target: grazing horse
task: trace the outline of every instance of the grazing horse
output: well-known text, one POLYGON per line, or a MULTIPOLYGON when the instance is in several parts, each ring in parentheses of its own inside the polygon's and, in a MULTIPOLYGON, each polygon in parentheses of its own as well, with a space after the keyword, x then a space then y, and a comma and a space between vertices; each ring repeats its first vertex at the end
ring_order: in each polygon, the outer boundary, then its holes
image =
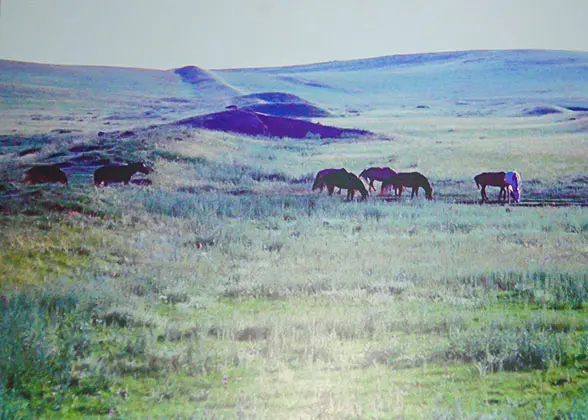
MULTIPOLYGON (((324 181, 323 177, 330 173, 338 171, 342 170, 341 169, 329 168, 328 169, 324 169, 319 171, 316 176, 312 188, 313 192, 314 191, 318 189, 320 193, 322 191, 326 185, 324 181)), ((341 190, 342 189, 339 189, 339 194, 341 190)))
POLYGON ((37 165, 33 166, 26 171, 24 175, 23 182, 26 184, 53 183, 58 183, 67 184, 68 180, 66 175, 58 166, 54 165, 37 165))
POLYGON ((512 195, 515 203, 518 203, 520 199, 520 186, 521 184, 520 179, 520 175, 515 171, 508 171, 505 176, 505 183, 510 193, 508 197, 508 201, 510 204, 510 196, 512 195))
POLYGON ((508 173, 502 172, 484 172, 475 176, 474 181, 479 189, 481 185, 481 197, 483 202, 488 202, 489 200, 486 191, 486 186, 493 186, 500 187, 500 193, 499 191, 498 201, 501 201, 503 197, 510 202, 511 195, 516 203, 518 203, 520 195, 520 176, 514 171, 509 171, 508 173))
MULTIPOLYGON (((374 181, 383 181, 391 176, 396 175, 395 171, 388 167, 371 167, 364 170, 360 173, 359 177, 369 183, 369 190, 377 191, 374 185, 374 181)), ((395 189, 395 195, 398 196, 399 195, 399 191, 395 189)), ((384 189, 382 188, 380 193, 381 195, 384 193, 384 189)))
POLYGON ((500 190, 498 198, 499 202, 501 200, 503 193, 506 199, 506 185, 505 181, 506 173, 504 172, 484 172, 475 176, 474 180, 479 190, 481 186, 481 197, 483 202, 489 201, 488 197, 486 193, 486 186, 493 186, 500 187, 500 190))
POLYGON ((405 173, 401 172, 384 180, 382 184, 382 190, 392 185, 396 191, 396 189, 400 189, 399 197, 400 199, 402 192, 402 187, 407 187, 412 188, 411 198, 418 197, 418 189, 422 187, 424 189, 427 200, 433 200, 433 189, 426 177, 418 172, 409 172, 405 173))
POLYGON ((115 165, 115 164, 103 166, 94 171, 94 183, 97 187, 103 182, 105 187, 110 183, 117 182, 122 182, 127 186, 131 178, 137 171, 146 174, 152 172, 152 169, 147 167, 143 162, 136 162, 125 165, 115 165))
POLYGON ((349 172, 342 168, 328 173, 322 177, 324 184, 326 185, 330 195, 332 195, 334 188, 338 187, 341 189, 347 189, 347 200, 352 200, 354 195, 355 190, 359 190, 362 196, 362 200, 364 200, 368 197, 368 193, 362 181, 354 174, 349 172))

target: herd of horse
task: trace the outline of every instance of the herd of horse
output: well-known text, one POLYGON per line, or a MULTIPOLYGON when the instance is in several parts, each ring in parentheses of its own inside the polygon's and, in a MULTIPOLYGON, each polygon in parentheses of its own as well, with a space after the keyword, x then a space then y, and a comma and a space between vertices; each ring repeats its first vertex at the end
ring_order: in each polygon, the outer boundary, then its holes
MULTIPOLYGON (((347 200, 353 199, 355 191, 359 191, 363 199, 367 198, 368 192, 362 180, 368 185, 369 191, 376 191, 373 181, 381 181, 381 195, 385 194, 394 187, 395 196, 400 198, 404 188, 411 188, 411 198, 418 197, 418 192, 421 187, 424 191, 426 199, 433 200, 433 188, 427 178, 419 172, 397 172, 388 167, 371 167, 362 171, 359 176, 352 173, 343 168, 338 169, 332 168, 320 170, 317 174, 311 190, 320 192, 326 187, 331 196, 336 187, 347 190, 347 200)), ((475 176, 474 180, 478 188, 481 188, 482 202, 489 202, 486 192, 486 186, 493 186, 500 187, 498 202, 503 198, 510 203, 511 196, 516 204, 520 199, 520 176, 515 170, 506 172, 484 172, 475 176)))
MULTIPOLYGON (((312 186, 313 191, 327 189, 330 196, 336 188, 347 190, 347 200, 353 200, 356 191, 361 194, 361 199, 365 200, 369 195, 369 191, 376 191, 374 184, 375 180, 381 182, 381 195, 388 193, 393 187, 396 197, 401 198, 404 188, 412 188, 411 198, 418 197, 418 192, 421 187, 424 191, 426 199, 433 200, 433 188, 427 178, 419 172, 397 172, 388 167, 371 167, 362 171, 359 176, 342 168, 334 168, 324 169, 318 172, 312 186)), ((507 172, 484 172, 475 176, 474 180, 481 193, 483 203, 489 201, 486 191, 487 186, 500 187, 498 201, 513 199, 516 204, 520 200, 520 175, 514 171, 507 172)), ((134 174, 138 172, 145 174, 152 172, 151 168, 140 161, 124 165, 111 164, 97 168, 93 173, 94 184, 98 186, 121 182, 127 185, 134 174)), ((67 184, 68 180, 66 175, 58 165, 37 165, 28 169, 24 175, 24 184, 57 183, 67 184)))
MULTIPOLYGON (((144 162, 141 161, 123 165, 113 164, 102 166, 96 169, 93 174, 94 184, 98 186, 102 185, 106 186, 111 183, 123 182, 126 186, 134 174, 140 172, 144 174, 148 174, 152 172, 151 168, 146 166, 144 162)), ((23 180, 25 184, 59 183, 64 184, 68 184, 68 179, 64 171, 57 165, 34 165, 25 172, 23 180)))

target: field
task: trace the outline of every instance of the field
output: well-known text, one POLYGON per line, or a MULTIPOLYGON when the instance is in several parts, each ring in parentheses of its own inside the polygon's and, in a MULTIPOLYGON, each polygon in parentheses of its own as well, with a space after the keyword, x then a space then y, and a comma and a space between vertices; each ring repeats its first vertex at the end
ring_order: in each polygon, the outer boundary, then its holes
MULTIPOLYGON (((92 68, 91 75, 136 88, 109 98, 113 90, 97 84, 91 101, 79 94, 75 84, 84 68, 48 72, 28 103, 14 102, 1 122, 0 174, 0 314, 0 418, 333 418, 583 418, 588 410, 588 312, 587 113, 568 109, 553 91, 542 96, 538 82, 521 85, 506 80, 495 93, 504 99, 491 113, 488 103, 441 107, 443 92, 422 90, 398 93, 405 106, 391 106, 382 96, 371 97, 369 82, 384 62, 354 63, 353 70, 325 67, 217 71, 210 73, 226 82, 219 96, 228 97, 227 85, 241 94, 279 90, 310 98, 332 114, 328 117, 311 119, 325 125, 368 130, 376 135, 341 139, 254 137, 166 123, 193 115, 214 112, 214 90, 196 99, 184 82, 138 72, 136 86, 92 68), (374 195, 362 202, 310 191, 315 172, 326 167, 344 167, 356 173, 375 165, 424 172, 433 184, 435 200, 385 199, 374 195), (519 205, 479 204, 480 194, 471 178, 480 171, 512 169, 522 174, 522 201, 519 205), (97 188, 92 185, 92 170, 104 159, 118 162, 144 159, 154 167, 149 186, 134 184, 97 188), (62 163, 70 181, 68 185, 22 185, 22 172, 33 163, 62 163), (61 108, 45 99, 49 88, 69 93, 61 108), (514 109, 558 110, 544 115, 513 115, 514 109), (507 100, 510 85, 534 93, 507 100), (168 99, 169 109, 156 108, 170 91, 189 102, 168 99), (145 92, 157 115, 144 115, 145 92), (342 100, 341 86, 358 89, 342 100), (351 72, 369 72, 366 80, 351 72)), ((457 64, 423 60, 413 73, 398 69, 400 76, 438 80, 457 64)), ((35 84, 22 75, 41 82, 29 68, 12 76, 21 94, 35 84)), ((454 75, 446 91, 458 89, 463 79, 454 75)), ((0 80, 4 96, 9 81, 6 71, 0 80)), ((491 199, 499 190, 489 188, 491 199)))

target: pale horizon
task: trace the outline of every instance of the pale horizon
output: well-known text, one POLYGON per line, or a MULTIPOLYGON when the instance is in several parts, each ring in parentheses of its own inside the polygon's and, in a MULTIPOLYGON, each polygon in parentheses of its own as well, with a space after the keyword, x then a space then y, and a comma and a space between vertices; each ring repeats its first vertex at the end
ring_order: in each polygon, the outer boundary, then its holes
POLYGON ((235 0, 220 0, 215 2, 174 0, 164 3, 157 0, 128 0, 123 3, 113 0, 82 4, 76 0, 57 0, 47 3, 30 0, 0 0, 0 59, 60 65, 81 65, 154 69, 169 69, 192 65, 207 69, 229 69, 263 67, 278 67, 399 55, 482 50, 552 50, 588 52, 588 2, 581 0, 563 0, 555 4, 547 0, 479 1, 449 0, 438 5, 419 0, 410 3, 381 1, 324 0, 318 4, 311 0, 302 0, 293 4, 268 0, 239 1, 235 0))

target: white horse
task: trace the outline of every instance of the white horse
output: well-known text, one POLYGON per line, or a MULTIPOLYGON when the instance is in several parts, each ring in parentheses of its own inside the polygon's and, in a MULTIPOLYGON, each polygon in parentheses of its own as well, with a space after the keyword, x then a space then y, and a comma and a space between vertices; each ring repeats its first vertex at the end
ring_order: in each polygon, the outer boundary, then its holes
POLYGON ((515 203, 518 203, 520 198, 520 184, 521 186, 520 175, 515 171, 509 171, 506 173, 505 180, 506 187, 507 189, 508 203, 510 203, 511 193, 515 203))

